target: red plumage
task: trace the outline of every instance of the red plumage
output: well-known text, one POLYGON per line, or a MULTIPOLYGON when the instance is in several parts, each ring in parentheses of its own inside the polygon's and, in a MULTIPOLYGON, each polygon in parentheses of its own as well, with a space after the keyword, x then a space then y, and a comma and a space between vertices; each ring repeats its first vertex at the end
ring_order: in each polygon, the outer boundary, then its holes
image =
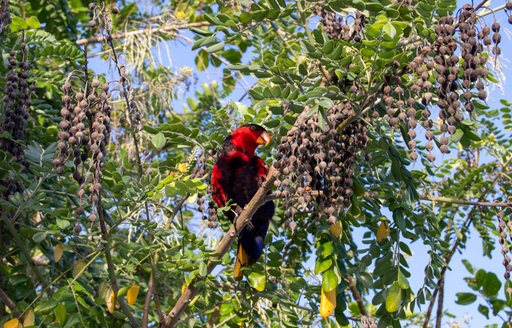
MULTIPOLYGON (((268 169, 261 158, 255 155, 255 149, 262 144, 268 145, 270 138, 269 134, 260 126, 252 124, 239 127, 224 140, 222 152, 213 168, 211 182, 213 199, 219 207, 224 207, 229 200, 242 208, 250 201, 266 177, 268 169)), ((269 223, 274 213, 274 202, 268 202, 257 210, 253 217, 250 225, 246 226, 240 234, 234 273, 235 279, 242 279, 241 267, 255 263, 263 251, 263 242, 267 232, 269 223)), ((233 221, 235 216, 234 208, 226 212, 227 216, 233 221)))

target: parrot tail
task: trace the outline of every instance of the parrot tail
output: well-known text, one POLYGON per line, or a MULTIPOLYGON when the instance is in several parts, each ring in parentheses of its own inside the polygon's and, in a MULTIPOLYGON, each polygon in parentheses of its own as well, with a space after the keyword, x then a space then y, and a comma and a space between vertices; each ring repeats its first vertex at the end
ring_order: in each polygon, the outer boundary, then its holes
POLYGON ((247 253, 244 249, 241 242, 238 243, 237 253, 236 257, 234 270, 233 275, 235 280, 241 280, 243 276, 243 272, 241 270, 242 267, 247 265, 249 262, 249 258, 247 253))
POLYGON ((274 213, 274 202, 268 202, 259 208, 253 217, 251 223, 251 227, 245 227, 240 234, 238 242, 236 261, 234 269, 234 276, 235 280, 240 280, 243 276, 242 267, 254 264, 259 258, 263 252, 264 248, 264 240, 267 233, 270 221, 274 213))

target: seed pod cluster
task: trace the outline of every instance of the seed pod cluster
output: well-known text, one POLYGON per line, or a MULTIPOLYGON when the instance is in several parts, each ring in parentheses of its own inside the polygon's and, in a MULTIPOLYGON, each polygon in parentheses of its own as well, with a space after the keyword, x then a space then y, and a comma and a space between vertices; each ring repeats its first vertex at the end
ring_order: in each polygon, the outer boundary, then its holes
MULTIPOLYGON (((102 84, 99 88, 99 81, 92 81, 93 91, 87 98, 90 106, 90 114, 88 114, 92 122, 90 140, 91 143, 90 148, 92 155, 92 163, 93 173, 92 182, 89 187, 91 204, 92 203, 96 205, 100 197, 102 170, 106 153, 106 146, 108 143, 110 136, 111 127, 110 126, 110 120, 111 108, 108 102, 109 94, 108 96, 109 87, 107 83, 102 84), (96 84, 97 88, 93 88, 96 84)), ((94 222, 92 215, 88 218, 94 222)))
MULTIPOLYGON (((437 104, 439 108, 440 128, 442 135, 440 139, 440 149, 441 153, 448 153, 448 139, 444 133, 454 134, 456 130, 455 124, 463 119, 463 114, 460 108, 461 104, 459 100, 458 87, 458 75, 460 71, 459 62, 459 58, 455 53, 457 46, 454 38, 455 30, 453 16, 440 17, 439 24, 435 27, 436 37, 433 49, 435 54, 433 58, 435 63, 434 67, 436 75, 436 86, 437 104)), ((430 118, 430 110, 426 109, 422 113, 426 120, 430 118)), ((424 95, 422 102, 425 105, 430 104, 424 95)), ((424 126, 432 127, 432 124, 425 122, 424 126)))
MULTIPOLYGON (((63 106, 60 112, 62 118, 59 124, 60 129, 58 134, 59 140, 57 147, 60 155, 53 161, 57 174, 63 174, 65 170, 66 161, 73 159, 73 178, 79 183, 80 188, 77 194, 82 201, 85 193, 86 180, 90 180, 89 189, 89 199, 94 205, 98 201, 101 188, 101 172, 105 155, 110 132, 110 116, 111 108, 108 102, 109 96, 109 87, 107 83, 101 84, 99 80, 95 80, 82 91, 73 92, 72 84, 67 81, 62 87, 63 93, 63 106)), ((94 213, 90 215, 91 222, 95 219, 94 213)))
POLYGON ((462 77, 462 85, 464 89, 464 98, 465 100, 464 109, 470 113, 474 110, 474 106, 471 100, 473 97, 472 90, 475 85, 478 91, 477 95, 479 99, 484 100, 488 97, 485 88, 484 81, 488 74, 488 70, 486 67, 487 57, 482 55, 484 47, 488 42, 490 30, 489 26, 484 26, 477 34, 476 25, 476 18, 475 14, 472 10, 471 6, 465 5, 459 16, 459 28, 460 40, 462 43, 461 56, 463 59, 462 66, 463 70, 462 77))
MULTIPOLYGON (((201 215, 203 220, 207 220, 209 228, 215 228, 217 225, 217 208, 214 202, 210 200, 207 209, 205 205, 206 195, 200 194, 197 199, 197 208, 201 215)), ((196 164, 192 171, 192 178, 201 178, 205 176, 205 175, 210 176, 210 168, 207 164, 207 162, 215 162, 215 151, 211 150, 207 151, 206 150, 202 150, 200 155, 196 162, 196 164)))
MULTIPOLYGON (((456 125, 464 119, 464 110, 470 114, 474 109, 474 88, 477 88, 476 97, 484 101, 487 97, 484 83, 488 74, 487 63, 487 58, 483 53, 484 45, 490 45, 494 41, 490 36, 491 30, 499 32, 499 24, 492 27, 484 26, 478 31, 476 26, 477 17, 471 5, 467 4, 459 11, 457 18, 450 16, 441 17, 434 29, 436 36, 434 43, 430 45, 426 44, 419 46, 417 55, 410 63, 408 67, 417 79, 410 88, 410 96, 406 101, 408 107, 405 111, 405 115, 393 109, 388 109, 389 122, 392 127, 401 121, 394 118, 390 114, 399 115, 407 121, 410 140, 408 144, 411 150, 410 156, 414 161, 418 156, 415 150, 416 143, 413 139, 417 134, 413 131, 417 125, 416 119, 421 119, 421 124, 425 131, 427 158, 431 161, 435 160, 433 149, 434 128, 438 126, 441 133, 439 149, 441 153, 448 153, 448 136, 456 133, 456 125), (432 112, 435 107, 439 108, 438 119, 433 119, 432 112), (414 99, 414 94, 422 94, 421 101, 414 99), (417 115, 417 109, 422 113, 417 115), (438 122, 435 127, 434 122, 438 122)), ((392 95, 392 86, 386 86, 383 90, 384 95, 383 100, 388 107, 396 102, 399 97, 396 93, 392 95)), ((499 44, 500 37, 494 37, 499 44)))
POLYGON ((510 256, 509 247, 507 240, 510 234, 510 239, 512 242, 512 220, 507 220, 509 219, 504 218, 504 211, 499 211, 497 215, 498 219, 498 224, 499 242, 501 246, 501 252, 503 256, 503 260, 502 263, 505 268, 504 278, 509 281, 512 270, 512 260, 510 256), (509 232, 507 235, 507 228, 509 232))
MULTIPOLYGON (((9 153, 13 156, 15 160, 26 169, 29 163, 25 160, 23 144, 25 140, 26 134, 27 121, 29 116, 28 110, 31 105, 31 95, 34 86, 28 82, 29 75, 28 52, 26 44, 21 41, 19 54, 14 49, 9 53, 5 86, 5 94, 3 100, 4 114, 0 123, 0 135, 6 134, 10 136, 0 138, 0 149, 9 153), (21 60, 17 59, 21 56, 21 60)), ((1 198, 6 199, 14 193, 23 191, 23 184, 15 179, 8 178, 0 180, 0 184, 6 188, 0 195, 1 198)))
POLYGON ((28 111, 31 104, 31 95, 33 86, 29 84, 29 80, 28 50, 25 43, 21 43, 20 48, 20 54, 13 50, 9 53, 5 90, 5 95, 3 99, 5 111, 0 128, 0 133, 7 133, 10 137, 3 137, 0 141, 0 148, 12 154, 16 161, 26 167, 28 165, 24 157, 24 151, 21 143, 25 140, 27 123, 29 115, 28 111), (22 58, 18 61, 18 55, 22 58))
POLYGON ((347 125, 342 131, 338 131, 340 124, 349 118, 355 116, 355 111, 350 103, 341 103, 335 105, 328 111, 324 129, 320 125, 317 114, 307 117, 299 116, 297 120, 298 129, 291 129, 286 136, 282 137, 276 156, 274 165, 282 174, 275 183, 277 188, 276 196, 284 198, 285 216, 290 224, 299 209, 309 212, 315 210, 319 218, 326 218, 329 224, 335 223, 342 210, 349 207, 351 203, 353 179, 353 166, 360 150, 366 147, 368 140, 366 127, 361 120, 357 120, 347 125))
MULTIPOLYGON (((207 221, 208 227, 211 228, 215 228, 217 225, 218 216, 217 215, 217 206, 213 201, 209 201, 206 209, 205 200, 207 195, 199 195, 197 202, 199 212, 201 213, 203 220, 207 221)), ((215 150, 211 150, 207 151, 203 150, 200 156, 197 161, 196 166, 193 170, 193 176, 196 178, 200 178, 206 176, 210 177, 211 169, 207 164, 209 162, 215 163, 217 154, 215 150)), ((207 192, 210 196, 207 198, 211 199, 211 189, 207 192)))
POLYGON ((11 22, 11 20, 9 8, 9 0, 0 0, 0 34, 2 34, 2 33, 11 22))
POLYGON ((321 16, 320 24, 322 25, 323 29, 329 38, 335 40, 340 40, 360 42, 362 39, 362 31, 366 22, 364 15, 358 11, 355 12, 354 16, 346 16, 345 18, 335 15, 337 14, 319 6, 315 6, 314 10, 316 14, 321 16), (352 24, 349 24, 349 18, 353 18, 352 24))
POLYGON ((492 49, 492 54, 495 56, 499 56, 501 53, 501 49, 499 46, 500 42, 501 44, 501 39, 500 28, 501 28, 500 24, 496 21, 495 20, 491 27, 493 32, 492 41, 494 45, 492 49))

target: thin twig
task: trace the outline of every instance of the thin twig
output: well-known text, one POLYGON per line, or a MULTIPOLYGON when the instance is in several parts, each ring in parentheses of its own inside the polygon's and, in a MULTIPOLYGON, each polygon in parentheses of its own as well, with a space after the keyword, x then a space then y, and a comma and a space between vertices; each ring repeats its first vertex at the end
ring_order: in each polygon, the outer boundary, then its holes
MULTIPOLYGON (((115 40, 147 33, 156 33, 169 32, 183 29, 187 29, 195 27, 204 27, 212 25, 208 22, 194 22, 188 23, 178 24, 174 23, 161 26, 157 28, 148 28, 144 29, 125 32, 120 32, 111 34, 111 38, 115 40)), ((102 35, 92 37, 78 40, 77 39, 76 44, 79 45, 92 44, 96 43, 100 43, 108 39, 102 35)))

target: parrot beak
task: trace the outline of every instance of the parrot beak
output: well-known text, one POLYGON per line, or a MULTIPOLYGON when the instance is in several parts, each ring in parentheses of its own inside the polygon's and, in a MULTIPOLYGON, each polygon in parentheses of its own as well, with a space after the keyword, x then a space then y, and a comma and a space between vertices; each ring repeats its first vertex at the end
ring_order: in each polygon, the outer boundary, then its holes
POLYGON ((266 132, 262 132, 258 138, 257 137, 256 144, 261 145, 263 145, 268 146, 271 140, 271 139, 270 135, 266 132))

